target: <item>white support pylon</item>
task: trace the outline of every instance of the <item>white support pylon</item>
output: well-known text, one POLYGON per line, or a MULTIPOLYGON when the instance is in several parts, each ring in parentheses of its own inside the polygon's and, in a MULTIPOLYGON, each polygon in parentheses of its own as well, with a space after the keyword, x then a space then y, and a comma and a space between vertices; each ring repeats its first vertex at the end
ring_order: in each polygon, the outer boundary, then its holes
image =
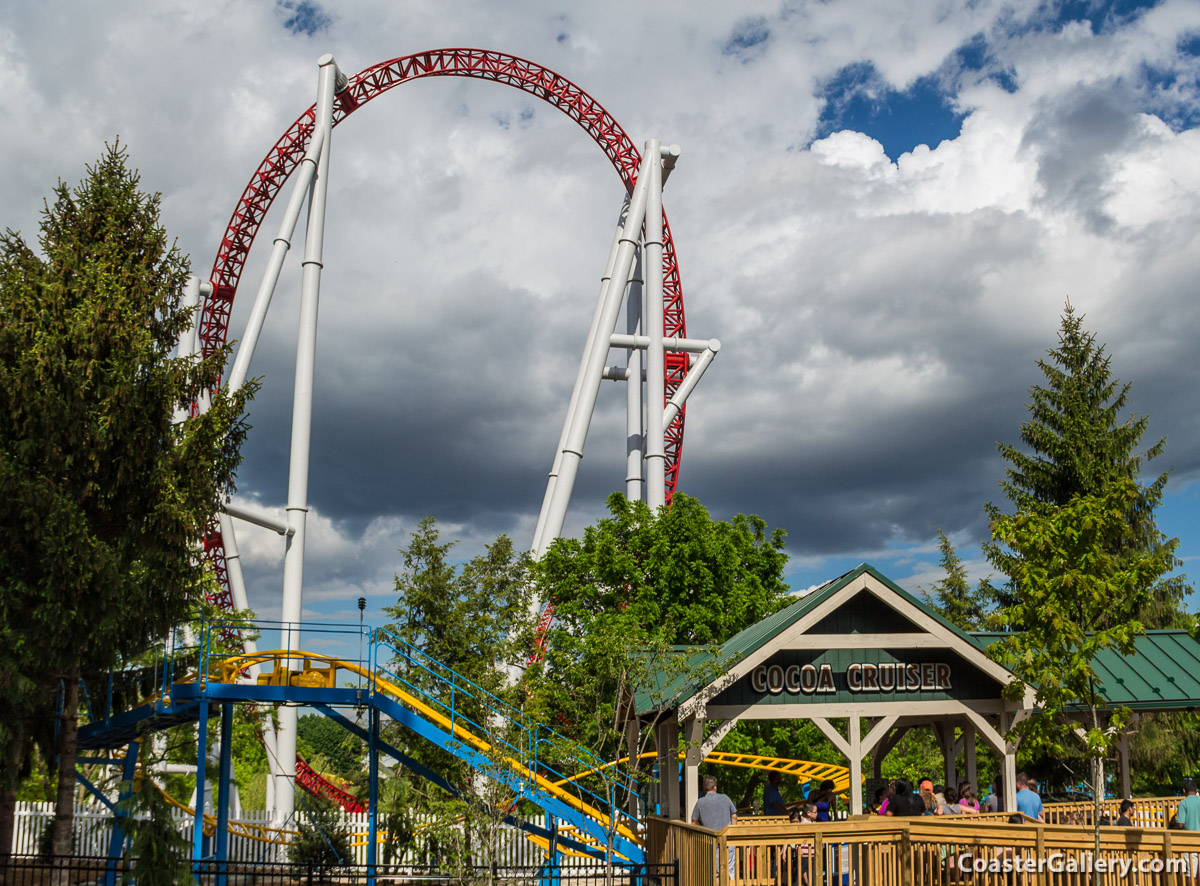
MULTIPOLYGON (((581 391, 586 374, 587 361, 597 336, 606 301, 607 295, 630 206, 630 197, 626 195, 619 215, 591 323, 558 443, 556 449, 531 547, 539 558, 544 551, 542 541, 561 466, 562 455, 579 401, 581 391)), ((562 526, 551 535, 545 546, 557 536, 562 526)))
POLYGON ((635 186, 624 207, 624 222, 613 245, 548 481, 531 548, 535 557, 541 557, 561 532, 602 378, 626 381, 626 498, 637 501, 643 494, 651 509, 662 508, 666 499, 666 432, 720 347, 719 340, 665 339, 664 270, 664 236, 662 218, 662 186, 680 153, 678 146, 663 147, 656 139, 647 141, 635 186), (666 396, 666 351, 700 354, 668 403, 666 396), (604 365, 610 347, 628 350, 625 368, 604 365), (628 286, 626 334, 617 334, 614 327, 628 286))
POLYGON ((576 379, 579 393, 574 410, 569 410, 566 433, 557 458, 559 469, 548 495, 550 499, 545 521, 538 534, 533 551, 535 558, 540 558, 551 543, 561 532, 595 405, 609 347, 609 337, 613 332, 631 275, 634 256, 640 241, 640 231, 645 218, 648 194, 652 177, 650 170, 655 166, 661 166, 661 157, 647 153, 643 157, 622 230, 610 280, 605 289, 596 335, 591 337, 576 379))
MULTIPOLYGON (((643 363, 641 351, 632 347, 627 350, 626 373, 626 498, 630 501, 640 501, 642 496, 644 445, 645 441, 643 421, 642 385, 643 363)), ((627 333, 632 336, 639 335, 642 315, 643 279, 641 255, 639 254, 629 289, 627 304, 627 333)))
MULTIPOLYGON (((332 55, 326 54, 319 59, 318 93, 313 139, 321 140, 316 172, 311 184, 302 274, 300 316, 295 376, 287 506, 288 535, 284 558, 282 618, 282 648, 289 650, 300 648, 305 539, 308 507, 308 484, 317 323, 321 274, 323 267, 323 243, 332 129, 333 103, 339 80, 345 82, 332 55)), ((294 792, 298 715, 296 707, 285 705, 279 709, 277 736, 278 761, 288 789, 276 790, 274 820, 280 824, 290 818, 294 810, 294 792)))
POLYGON ((658 140, 652 139, 646 142, 645 155, 655 158, 648 171, 651 178, 647 192, 648 200, 645 211, 645 235, 644 258, 646 285, 646 305, 645 330, 650 341, 646 353, 646 405, 647 415, 645 448, 646 502, 653 512, 665 505, 665 480, 666 458, 662 412, 665 402, 665 355, 663 343, 664 331, 662 194, 661 146, 658 140))

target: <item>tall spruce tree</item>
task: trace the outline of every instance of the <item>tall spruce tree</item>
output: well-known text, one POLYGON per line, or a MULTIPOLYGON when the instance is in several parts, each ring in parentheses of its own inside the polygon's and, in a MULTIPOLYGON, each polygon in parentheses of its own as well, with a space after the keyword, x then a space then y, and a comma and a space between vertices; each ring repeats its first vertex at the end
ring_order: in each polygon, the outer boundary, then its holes
MULTIPOLYGON (((1124 513, 1131 530, 1112 543, 1122 546, 1111 554, 1145 555, 1161 550, 1167 543, 1154 520, 1154 511, 1161 501, 1168 475, 1165 471, 1146 484, 1140 481, 1143 465, 1163 453, 1165 437, 1138 451, 1150 422, 1147 415, 1125 414, 1131 385, 1113 377, 1110 355, 1082 325, 1083 318, 1068 301, 1062 316, 1057 347, 1047 352, 1048 358, 1037 363, 1047 382, 1030 388, 1029 419, 1022 424, 1019 437, 1025 449, 1009 444, 997 444, 1000 452, 1010 465, 1000 486, 1015 509, 1015 514, 1048 514, 1083 496, 1104 496, 1116 482, 1133 481, 1136 491, 1124 513)), ((1186 587, 1180 578, 1166 578, 1157 583, 1136 616, 1148 629, 1180 625, 1180 607, 1186 587)), ((1002 608, 1012 609, 1016 601, 1017 577, 1022 574, 1020 554, 994 540, 983 546, 988 559, 1008 580, 1007 586, 995 589, 1002 608)), ((991 502, 984 507, 993 525, 1007 514, 991 502)))
POLYGON ((151 644, 202 600, 207 578, 195 549, 201 528, 230 488, 244 431, 243 406, 252 386, 235 397, 217 397, 207 412, 176 421, 175 416, 216 385, 228 351, 219 349, 196 361, 171 355, 176 341, 194 319, 180 300, 189 265, 159 224, 159 197, 142 191, 137 176, 120 145, 110 147, 74 190, 60 182, 42 215, 38 253, 11 229, 0 237, 0 533, 0 750, 5 788, 11 788, 32 736, 57 733, 58 781, 53 853, 70 855, 75 778, 75 742, 81 680, 95 677, 151 644))
POLYGON ((927 591, 923 591, 926 597, 936 610, 957 627, 965 631, 977 631, 984 626, 991 601, 989 593, 990 586, 985 584, 972 587, 969 581, 967 572, 951 541, 942 530, 938 529, 940 564, 947 575, 932 586, 932 595, 927 591))

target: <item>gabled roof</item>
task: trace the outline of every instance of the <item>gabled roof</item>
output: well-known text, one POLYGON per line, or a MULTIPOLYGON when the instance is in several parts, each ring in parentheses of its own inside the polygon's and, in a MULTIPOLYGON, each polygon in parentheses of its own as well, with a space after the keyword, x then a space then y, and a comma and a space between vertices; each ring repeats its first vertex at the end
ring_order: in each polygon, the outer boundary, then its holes
MULTIPOLYGON (((962 631, 923 602, 897 585, 873 567, 864 563, 813 590, 789 605, 736 634, 719 647, 718 651, 696 649, 689 652, 693 661, 703 661, 700 655, 706 656, 709 666, 706 670, 710 673, 717 665, 726 670, 755 653, 865 575, 869 576, 892 593, 917 609, 920 616, 930 619, 962 641, 964 649, 980 648, 970 634, 962 631)), ((640 714, 667 706, 674 706, 686 701, 711 682, 707 679, 689 679, 687 674, 665 675, 652 689, 637 693, 635 701, 640 714)))
MULTIPOLYGON (((1132 710, 1176 710, 1200 707, 1200 643, 1185 630, 1151 630, 1135 638, 1135 654, 1127 657, 1114 648, 1100 651, 1093 663, 1101 687, 1100 694, 1109 706, 1126 706, 1132 710)), ((984 650, 1010 634, 981 632, 971 635, 977 646, 984 650)))

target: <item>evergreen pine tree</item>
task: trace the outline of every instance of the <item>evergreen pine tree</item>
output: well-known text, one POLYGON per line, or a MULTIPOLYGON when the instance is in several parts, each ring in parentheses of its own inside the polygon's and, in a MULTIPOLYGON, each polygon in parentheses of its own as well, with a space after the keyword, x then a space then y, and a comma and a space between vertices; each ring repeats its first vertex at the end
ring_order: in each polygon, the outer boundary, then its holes
POLYGON ((936 610, 957 627, 965 631, 979 630, 983 627, 990 600, 987 592, 990 586, 985 584, 972 588, 968 580, 967 572, 951 541, 942 530, 938 529, 940 564, 947 575, 932 586, 932 594, 925 592, 927 598, 936 610))
POLYGON ((160 224, 160 197, 143 191, 122 147, 111 146, 75 189, 60 182, 43 213, 38 240, 40 255, 12 230, 0 234, 0 538, 0 795, 0 835, 12 818, 13 787, 33 736, 55 732, 58 778, 53 853, 59 858, 70 856, 80 684, 135 656, 191 612, 202 599, 207 578, 194 546, 202 528, 231 487, 247 425, 241 416, 253 384, 231 397, 215 397, 208 411, 179 420, 175 416, 216 386, 229 350, 223 347, 194 360, 173 355, 178 338, 196 319, 180 298, 190 267, 160 224))
MULTIPOLYGON (((1048 514, 1082 496, 1098 496, 1107 493, 1116 482, 1133 481, 1137 491, 1125 513, 1132 532, 1120 541, 1126 555, 1153 553, 1167 544, 1154 519, 1154 510, 1161 502, 1168 474, 1164 471, 1148 483, 1139 482, 1143 464, 1159 456, 1165 447, 1165 437, 1138 451, 1148 426, 1148 416, 1133 413, 1122 419, 1128 405, 1130 385, 1112 376, 1111 359, 1068 301, 1062 317, 1057 348, 1048 351, 1048 359, 1037 362, 1047 382, 1030 389, 1029 419, 1021 425, 1020 438, 1025 450, 1009 444, 998 444, 999 451, 1010 464, 1000 485, 1018 514, 1048 514)), ((1148 628, 1177 626, 1185 587, 1179 578, 1160 580, 1137 617, 1148 628)), ((1015 602, 1013 581, 1019 572, 1016 553, 994 541, 983 545, 989 561, 1009 579, 1008 586, 997 589, 1002 608, 1011 608, 1015 602)), ((1006 514, 991 502, 984 507, 993 525, 1006 514)))

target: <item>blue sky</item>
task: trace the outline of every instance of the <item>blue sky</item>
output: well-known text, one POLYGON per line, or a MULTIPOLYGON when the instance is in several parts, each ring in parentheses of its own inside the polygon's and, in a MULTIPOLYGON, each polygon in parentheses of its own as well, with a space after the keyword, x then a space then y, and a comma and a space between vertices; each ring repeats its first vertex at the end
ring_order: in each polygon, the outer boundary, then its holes
MULTIPOLYGON (((793 585, 807 588, 866 560, 909 589, 937 580, 934 526, 946 530, 978 576, 984 501, 1000 499, 997 441, 1013 441, 1067 297, 1110 352, 1115 375, 1133 383, 1131 407, 1152 417, 1148 438, 1168 437, 1162 467, 1174 470, 1159 520, 1187 560, 1199 555, 1200 392, 1200 81, 1200 3, 910 0, 900 15, 893 0, 558 4, 529 0, 397 4, 383 0, 277 0, 276 4, 64 3, 0 7, 0 123, 10 135, 0 149, 6 225, 30 233, 53 182, 74 179, 119 134, 148 187, 162 192, 166 226, 205 275, 240 192, 270 146, 313 100, 317 57, 331 51, 348 74, 408 53, 445 46, 491 47, 545 64, 596 96, 638 143, 653 136, 684 148, 664 199, 679 253, 690 337, 720 337, 724 347, 690 402, 681 486, 720 518, 751 512, 788 531, 793 585)), ((621 187, 597 147, 565 117, 525 93, 491 84, 441 80, 403 85, 362 109, 335 132, 318 353, 305 612, 357 622, 356 597, 369 598, 368 621, 390 603, 399 547, 420 518, 433 514, 469 557, 502 531, 528 544, 607 248, 621 187)), ((264 378, 237 492, 242 505, 283 515, 299 276, 296 261, 287 265, 251 372, 264 378)), ((566 527, 573 534, 595 520, 623 477, 623 397, 615 384, 603 390, 566 527)), ((238 532, 254 609, 278 616, 283 545, 266 530, 238 532)), ((251 253, 230 331, 240 337, 280 214, 276 206, 251 253)))

